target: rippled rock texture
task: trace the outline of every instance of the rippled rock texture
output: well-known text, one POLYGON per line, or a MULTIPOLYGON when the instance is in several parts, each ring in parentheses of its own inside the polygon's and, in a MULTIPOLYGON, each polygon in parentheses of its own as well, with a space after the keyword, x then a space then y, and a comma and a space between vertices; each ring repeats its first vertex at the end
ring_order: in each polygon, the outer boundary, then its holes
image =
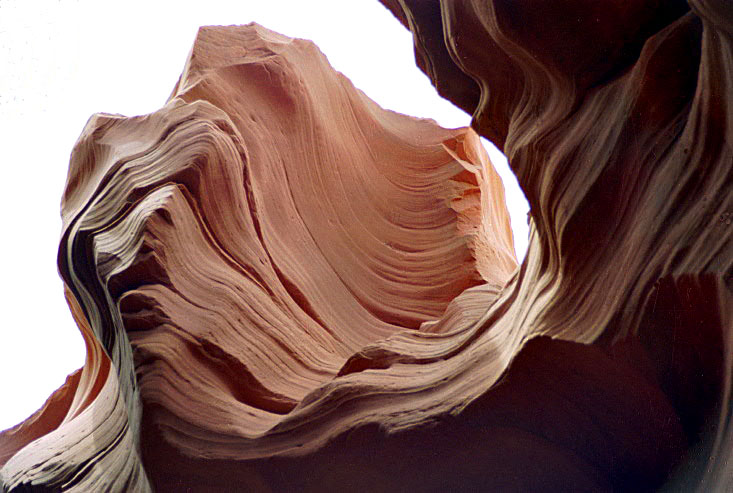
POLYGON ((286 38, 256 26, 202 29, 170 101, 160 111, 143 117, 93 116, 75 147, 62 207, 64 226, 58 261, 71 308, 88 344, 88 361, 30 420, 0 435, 0 474, 8 490, 31 485, 79 490, 401 491, 406 490, 648 490, 662 487, 708 490, 731 488, 732 251, 733 169, 731 11, 721 2, 622 2, 430 2, 402 0, 384 2, 413 32, 418 63, 443 95, 474 116, 472 126, 504 149, 532 206, 530 251, 517 269, 501 184, 472 129, 452 130, 382 110, 331 69, 312 43, 286 38))
MULTIPOLYGON (((239 485, 245 490, 338 486, 342 474, 356 481, 365 472, 338 461, 323 462, 324 444, 369 426, 371 443, 390 432, 417 427, 459 411, 471 397, 451 397, 452 381, 464 374, 443 354, 471 335, 468 328, 496 298, 517 266, 502 185, 473 129, 445 130, 438 125, 381 109, 332 68, 311 41, 294 40, 252 25, 226 28, 202 28, 169 102, 159 112, 135 118, 103 114, 92 116, 74 150, 62 205, 63 231, 58 264, 68 287, 67 298, 88 344, 88 361, 36 416, 2 436, 3 478, 10 489, 31 483, 80 490, 207 489, 239 485), (326 468, 321 479, 304 462, 315 460, 326 468), (270 457, 284 457, 285 465, 273 466, 270 457)), ((380 461, 392 464, 398 456, 387 453, 380 461)))
MULTIPOLYGON (((601 476, 604 485, 619 489, 660 486, 704 491, 733 489, 733 432, 731 428, 731 370, 733 366, 733 239, 731 223, 733 199, 733 6, 721 0, 601 2, 472 0, 454 1, 382 0, 385 5, 414 33, 416 60, 440 93, 473 116, 472 126, 503 149, 531 205, 530 245, 526 260, 478 332, 510 333, 523 342, 539 335, 586 344, 567 349, 575 356, 598 350, 611 357, 614 369, 628 368, 639 381, 635 383, 613 373, 579 370, 572 361, 562 360, 550 371, 557 376, 568 370, 580 384, 564 376, 554 383, 560 395, 534 411, 545 426, 516 417, 505 421, 571 453, 601 476), (683 448, 639 472, 640 456, 622 466, 632 453, 654 454, 668 446, 683 448), (657 425, 637 422, 646 413, 660 417, 667 411, 669 429, 653 439, 649 434, 657 425), (659 404, 650 402, 649 387, 661 392, 659 404), (622 397, 615 397, 609 386, 623 386, 622 397), (591 386, 582 396, 569 397, 585 385, 591 386), (595 442, 590 430, 607 435, 595 442), (588 414, 580 404, 594 402, 588 414), (557 420, 568 423, 564 432, 557 420), (625 411, 608 406, 631 407, 625 411)), ((510 381, 534 343, 531 339, 510 366, 505 378, 510 381)), ((557 350, 548 346, 527 363, 530 369, 541 358, 558 358, 557 350)), ((501 383, 485 396, 501 394, 501 383)))

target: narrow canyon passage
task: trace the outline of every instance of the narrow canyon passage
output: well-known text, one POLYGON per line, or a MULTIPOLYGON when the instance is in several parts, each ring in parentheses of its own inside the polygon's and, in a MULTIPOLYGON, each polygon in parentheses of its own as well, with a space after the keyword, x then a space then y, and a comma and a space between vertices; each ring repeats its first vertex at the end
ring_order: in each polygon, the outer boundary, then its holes
POLYGON ((0 435, 0 478, 7 491, 36 487, 82 491, 213 491, 340 491, 346 488, 376 491, 587 490, 723 489, 730 487, 733 241, 729 224, 732 202, 731 23, 722 2, 638 3, 606 9, 587 2, 568 2, 573 24, 561 40, 540 26, 552 15, 559 27, 568 14, 548 5, 534 10, 520 2, 383 2, 415 36, 416 60, 442 95, 473 116, 472 128, 450 129, 380 108, 332 67, 314 44, 255 25, 202 28, 168 103, 158 111, 139 117, 93 115, 74 148, 63 203, 59 266, 70 306, 87 344, 87 361, 34 417, 0 435), (531 205, 529 250, 518 266, 503 186, 478 137, 488 137, 505 152, 531 205))

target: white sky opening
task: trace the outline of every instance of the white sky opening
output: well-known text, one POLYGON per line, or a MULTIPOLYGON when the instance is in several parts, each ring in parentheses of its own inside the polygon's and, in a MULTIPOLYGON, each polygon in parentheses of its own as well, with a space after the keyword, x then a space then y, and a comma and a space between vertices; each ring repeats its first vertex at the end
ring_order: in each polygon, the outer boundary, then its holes
MULTIPOLYGON (((439 96, 414 61, 411 34, 376 0, 355 2, 283 0, 256 3, 209 0, 205 2, 155 1, 104 2, 96 0, 0 0, 0 133, 3 137, 4 188, 0 204, 4 213, 4 234, 0 249, 0 265, 4 280, 0 289, 5 323, 0 331, 0 431, 15 425, 34 413, 64 381, 66 376, 83 365, 85 354, 83 340, 65 302, 56 263, 60 226, 59 202, 65 182, 70 152, 90 115, 97 112, 118 113, 130 116, 152 112, 163 106, 180 73, 199 26, 245 24, 253 21, 285 35, 313 40, 328 57, 331 64, 381 106, 405 114, 433 119, 446 128, 468 126, 470 117, 439 96)), ((523 260, 527 246, 527 203, 503 155, 486 140, 482 139, 505 186, 518 259, 523 260)))

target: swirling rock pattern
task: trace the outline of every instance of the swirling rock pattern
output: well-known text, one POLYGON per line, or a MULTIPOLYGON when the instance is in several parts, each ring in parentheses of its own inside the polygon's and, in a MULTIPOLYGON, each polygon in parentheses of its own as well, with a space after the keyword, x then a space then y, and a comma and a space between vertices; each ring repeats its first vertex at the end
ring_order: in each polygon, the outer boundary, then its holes
MULTIPOLYGON (((592 345, 626 360, 664 393, 682 427, 686 452, 675 463, 671 477, 661 467, 656 475, 633 477, 613 467, 606 478, 614 488, 646 485, 707 491, 733 489, 731 412, 733 248, 730 217, 733 212, 733 43, 733 10, 729 2, 719 0, 604 2, 574 0, 554 2, 484 0, 448 1, 382 0, 385 5, 413 32, 417 62, 440 93, 473 116, 472 127, 503 149, 531 205, 531 239, 527 257, 507 292, 506 312, 490 323, 491 331, 513 332, 526 340, 537 334, 592 345)), ((559 441, 556 427, 537 433, 555 444, 559 441)), ((640 388, 628 386, 640 405, 648 403, 640 388)), ((598 449, 579 453, 592 464, 598 449)))
POLYGON ((62 205, 63 231, 58 264, 68 287, 67 298, 88 344, 88 361, 35 417, 2 435, 3 479, 10 490, 33 484, 78 491, 176 489, 180 484, 207 489, 221 481, 261 489, 279 485, 263 458, 311 454, 344 432, 373 422, 396 429, 430 421, 432 416, 412 400, 451 410, 457 403, 434 401, 420 365, 392 365, 384 346, 415 354, 424 339, 444 346, 453 340, 444 333, 466 323, 494 300, 516 267, 502 185, 475 133, 469 129, 445 130, 430 122, 382 110, 331 68, 312 42, 291 39, 254 25, 228 28, 202 28, 168 104, 153 114, 132 118, 103 114, 92 116, 74 150, 62 205), (220 476, 207 472, 223 461, 234 461, 237 473, 220 476), (375 357, 388 377, 367 371, 375 357), (381 406, 391 392, 403 394, 402 398, 381 406), (171 466, 171 456, 189 467, 171 466))
POLYGON ((443 130, 433 124, 381 110, 331 69, 314 46, 254 26, 202 29, 169 103, 158 112, 140 118, 100 115, 91 118, 74 151, 62 208, 64 227, 58 260, 69 303, 88 344, 88 360, 33 418, 0 436, 1 477, 7 490, 32 486, 78 490, 249 490, 254 491, 405 490, 649 490, 661 487, 722 491, 732 486, 731 375, 733 368, 733 238, 731 231, 733 166, 731 10, 722 0, 683 2, 545 2, 384 0, 385 5, 414 33, 417 62, 443 95, 473 115, 472 127, 504 149, 531 205, 530 246, 523 264, 516 268, 501 186, 473 130, 443 130))

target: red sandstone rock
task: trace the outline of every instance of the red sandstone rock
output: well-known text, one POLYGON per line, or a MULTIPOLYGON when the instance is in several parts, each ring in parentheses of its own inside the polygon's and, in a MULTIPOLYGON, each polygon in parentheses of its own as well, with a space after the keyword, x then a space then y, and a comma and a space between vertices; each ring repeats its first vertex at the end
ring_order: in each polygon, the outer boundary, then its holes
MULTIPOLYGON (((69 300, 89 346, 90 355, 81 375, 71 379, 39 416, 0 436, 6 454, 2 476, 11 489, 27 483, 75 489, 174 489, 184 477, 188 486, 206 489, 218 480, 274 485, 243 461, 314 453, 328 441, 356 427, 372 423, 398 430, 433 420, 432 408, 456 409, 462 403, 414 396, 414 389, 435 385, 419 364, 386 371, 388 375, 355 369, 365 354, 393 349, 420 357, 425 339, 438 349, 463 336, 440 335, 457 327, 438 321, 450 303, 490 305, 517 266, 502 185, 475 133, 469 129, 445 130, 428 120, 419 120, 379 108, 338 73, 311 42, 292 39, 253 25, 236 28, 202 28, 169 103, 158 112, 137 118, 96 114, 89 122, 74 150, 62 207, 64 226, 58 264, 69 288, 69 300), (228 480, 206 473, 212 461, 234 461, 243 467, 228 480), (184 468, 158 463, 176 457, 196 462, 184 468), (379 404, 390 391, 403 397, 379 404)), ((474 307, 469 322, 481 313, 474 307)))
MULTIPOLYGON (((733 8, 722 0, 603 2, 572 0, 563 2, 482 0, 452 1, 382 0, 385 5, 414 33, 416 60, 442 95, 473 115, 472 127, 503 149, 531 205, 530 246, 523 266, 509 287, 504 310, 486 323, 488 332, 512 331, 525 341, 539 334, 598 346, 632 364, 665 393, 684 429, 687 450, 669 476, 665 465, 651 483, 612 471, 605 478, 614 488, 666 487, 705 491, 733 489, 733 445, 731 383, 733 367, 733 243, 729 218, 733 212, 733 64, 733 8)), ((587 447, 581 456, 592 457, 601 443, 587 447)), ((642 403, 647 401, 634 385, 627 388, 642 403)), ((598 407, 611 398, 598 393, 598 407)), ((568 439, 553 432, 553 444, 568 439)))
POLYGON ((65 226, 58 260, 72 310, 88 343, 88 363, 29 421, 0 436, 1 478, 10 489, 30 484, 75 489, 310 491, 485 490, 649 490, 664 485, 704 490, 730 487, 733 241, 726 219, 732 212, 731 16, 721 1, 694 2, 690 13, 684 3, 635 2, 617 6, 578 1, 551 2, 385 2, 415 34, 417 59, 442 94, 475 116, 472 126, 504 148, 532 206, 530 249, 516 272, 502 187, 471 129, 450 130, 380 109, 329 68, 315 46, 256 27, 202 29, 184 72, 166 107, 145 117, 95 116, 75 147, 62 209, 65 226))

